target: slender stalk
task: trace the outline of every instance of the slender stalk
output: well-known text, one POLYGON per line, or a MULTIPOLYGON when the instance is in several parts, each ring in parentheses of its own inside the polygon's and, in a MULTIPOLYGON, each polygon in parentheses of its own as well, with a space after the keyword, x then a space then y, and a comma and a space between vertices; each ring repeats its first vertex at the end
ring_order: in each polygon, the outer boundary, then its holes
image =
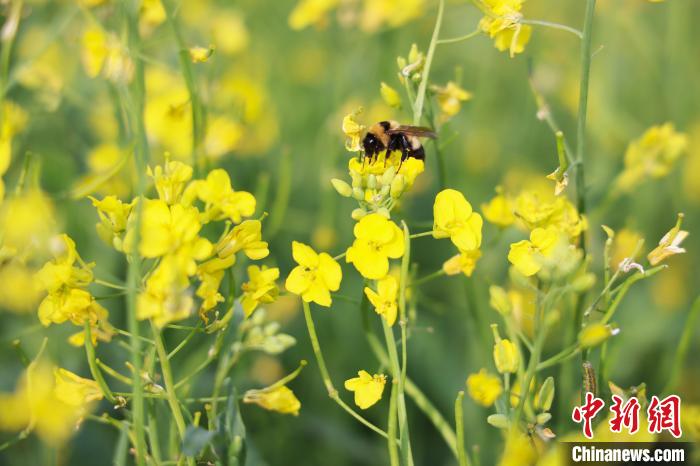
MULTIPOLYGON (((582 39, 581 56, 581 66, 577 128, 576 171, 578 211, 582 215, 586 213, 585 176, 584 169, 586 145, 585 135, 586 131, 587 110, 591 59, 592 29, 595 6, 596 0, 587 0, 582 39)), ((586 247, 584 234, 582 231, 581 240, 581 245, 585 252, 586 247)))
MULTIPOLYGON (((161 331, 151 321, 151 327, 154 339, 156 343, 156 347, 163 377, 167 399, 179 436, 181 441, 184 440, 186 426, 185 422, 176 393, 170 363, 168 359, 168 355, 162 339, 161 331)), ((194 459, 188 458, 188 464, 194 465, 194 459)))
POLYGON ((464 391, 459 391, 455 403, 455 422, 457 437, 457 445, 459 466, 470 466, 470 461, 465 449, 464 419, 463 408, 464 391))
POLYGON ((481 33, 481 29, 477 28, 476 30, 470 33, 460 36, 452 38, 443 39, 437 40, 437 44, 441 45, 446 44, 451 44, 460 42, 465 41, 477 36, 481 33))
MULTIPOLYGON (((128 329, 132 336, 130 340, 130 361, 133 367, 132 376, 132 398, 131 402, 136 462, 138 466, 145 466, 147 452, 144 426, 145 422, 143 388, 141 377, 142 368, 140 331, 137 316, 137 293, 141 276, 141 261, 138 254, 141 232, 143 202, 138 202, 135 210, 134 240, 132 254, 129 258, 127 277, 127 315, 128 329)), ((134 154, 137 173, 136 184, 136 194, 140 200, 145 190, 145 174, 149 153, 144 120, 145 90, 145 79, 143 62, 138 56, 141 50, 139 30, 139 22, 140 0, 131 0, 125 7, 126 26, 129 48, 134 66, 134 76, 130 88, 126 89, 130 121, 130 137, 134 140, 135 149, 134 154)))
POLYGON ((152 456, 155 465, 158 466, 162 462, 159 439, 157 420, 156 403, 152 401, 149 404, 148 436, 150 441, 152 456))
POLYGON ((442 269, 441 269, 422 277, 412 281, 410 284, 410 287, 415 287, 426 283, 435 279, 446 275, 446 272, 442 269))
POLYGON ((398 449, 396 440, 397 428, 397 385, 392 383, 391 388, 390 401, 388 413, 388 437, 387 439, 390 462, 390 466, 400 466, 400 462, 398 453, 398 449))
POLYGON ((433 58, 438 41, 444 12, 444 0, 439 0, 437 16, 430 44, 426 55, 426 59, 422 75, 421 81, 419 85, 414 107, 413 124, 415 125, 419 125, 422 117, 428 82, 430 72, 433 58))
POLYGON ((700 315, 700 296, 694 302, 688 315, 686 323, 681 337, 678 344, 673 362, 673 364, 668 381, 661 393, 671 393, 676 387, 680 378, 683 366, 687 356, 694 333, 697 329, 696 322, 700 315))
POLYGON ((554 29, 562 30, 571 33, 575 35, 580 39, 584 39, 584 34, 580 31, 572 27, 557 23, 547 21, 539 20, 526 19, 522 19, 519 23, 524 24, 542 26, 554 29))
POLYGON ((104 396, 111 404, 115 404, 116 400, 111 390, 103 377, 98 364, 96 360, 95 351, 92 341, 91 331, 89 322, 85 321, 84 328, 85 348, 90 371, 93 377, 98 384, 104 396))
POLYGON ((328 391, 329 397, 348 413, 361 423, 383 437, 388 438, 387 433, 364 418, 344 402, 340 397, 332 382, 323 356, 313 320, 311 315, 309 303, 302 301, 303 309, 308 332, 314 354, 317 361, 324 385, 328 391))

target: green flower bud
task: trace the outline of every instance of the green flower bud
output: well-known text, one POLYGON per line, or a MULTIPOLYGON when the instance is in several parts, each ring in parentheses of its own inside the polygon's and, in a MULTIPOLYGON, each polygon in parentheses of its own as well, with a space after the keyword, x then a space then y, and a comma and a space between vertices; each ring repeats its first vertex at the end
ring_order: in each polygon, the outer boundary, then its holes
POLYGON ((406 184, 404 175, 399 174, 395 176, 391 183, 390 194, 392 198, 396 199, 400 197, 404 190, 406 184))
POLYGON ((551 407, 553 400, 555 392, 555 386, 553 377, 549 376, 543 383, 538 393, 535 398, 534 403, 536 410, 544 412, 548 411, 551 407))
POLYGON ((385 185, 390 185, 396 175, 396 167, 392 165, 381 175, 380 180, 380 184, 385 185))
POLYGON ((346 182, 336 178, 331 179, 331 183, 336 191, 343 197, 350 197, 353 193, 353 188, 346 182))
POLYGON ((393 88, 384 82, 381 82, 380 87, 380 93, 382 98, 386 104, 393 108, 401 109, 401 98, 398 92, 393 88))
POLYGON ((354 187, 352 193, 352 197, 357 200, 359 201, 364 200, 365 196, 365 193, 363 189, 358 187, 354 187))
POLYGON ((377 185, 377 177, 374 175, 370 174, 367 178, 367 188, 371 189, 375 189, 377 185))
POLYGON ((541 413, 536 416, 536 421, 538 425, 543 425, 550 421, 552 417, 551 413, 545 412, 545 413, 541 413))
POLYGON ((608 325, 601 323, 594 323, 587 326, 580 332, 578 337, 579 343, 582 347, 587 348, 594 347, 602 343, 612 336, 619 332, 619 330, 614 330, 608 325))
POLYGON ((493 355, 495 364, 498 372, 502 374, 509 373, 514 373, 517 371, 519 364, 519 356, 517 348, 509 339, 503 339, 494 344, 493 355))
POLYGON ((507 417, 503 414, 492 414, 487 417, 487 422, 491 425, 497 428, 502 429, 507 429, 509 425, 509 421, 507 417))
POLYGON ((501 287, 495 285, 491 285, 489 289, 490 298, 489 303, 491 307, 497 311, 500 315, 506 316, 510 314, 512 310, 512 306, 509 298, 506 291, 501 287))
POLYGON ((364 209, 360 208, 357 208, 352 211, 351 216, 354 220, 358 221, 366 215, 367 215, 367 213, 364 209))

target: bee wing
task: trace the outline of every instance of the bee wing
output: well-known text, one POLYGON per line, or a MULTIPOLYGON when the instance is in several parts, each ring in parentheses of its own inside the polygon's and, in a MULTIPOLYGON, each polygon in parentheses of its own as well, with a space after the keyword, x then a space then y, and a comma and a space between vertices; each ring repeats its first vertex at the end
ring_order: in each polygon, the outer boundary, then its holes
POLYGON ((414 136, 419 137, 433 138, 437 138, 437 134, 431 129, 426 127, 422 127, 405 125, 401 125, 395 128, 392 128, 386 131, 388 134, 403 133, 414 136))

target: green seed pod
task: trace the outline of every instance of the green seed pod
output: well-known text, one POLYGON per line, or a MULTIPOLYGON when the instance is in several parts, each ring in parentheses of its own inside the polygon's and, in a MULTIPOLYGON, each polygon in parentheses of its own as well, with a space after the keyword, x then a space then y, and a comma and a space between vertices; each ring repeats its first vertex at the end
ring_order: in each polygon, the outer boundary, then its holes
POLYGON ((353 188, 346 182, 336 178, 331 179, 331 183, 336 191, 343 197, 350 197, 353 193, 353 188))
POLYGON ((491 425, 497 428, 502 429, 507 429, 509 425, 508 417, 502 414, 492 414, 487 417, 487 422, 491 425))
POLYGON ((535 409, 539 411, 546 412, 550 410, 554 398, 555 390, 555 386, 553 377, 549 376, 543 383, 534 401, 535 409))

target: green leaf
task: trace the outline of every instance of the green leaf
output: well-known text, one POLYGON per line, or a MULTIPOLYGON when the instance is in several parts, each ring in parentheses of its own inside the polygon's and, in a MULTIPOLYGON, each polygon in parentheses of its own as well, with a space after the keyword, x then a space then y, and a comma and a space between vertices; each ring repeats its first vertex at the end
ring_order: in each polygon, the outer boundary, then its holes
POLYGON ((212 440, 216 433, 190 424, 186 429, 183 441, 182 451, 186 456, 193 457, 199 454, 203 449, 212 440))

